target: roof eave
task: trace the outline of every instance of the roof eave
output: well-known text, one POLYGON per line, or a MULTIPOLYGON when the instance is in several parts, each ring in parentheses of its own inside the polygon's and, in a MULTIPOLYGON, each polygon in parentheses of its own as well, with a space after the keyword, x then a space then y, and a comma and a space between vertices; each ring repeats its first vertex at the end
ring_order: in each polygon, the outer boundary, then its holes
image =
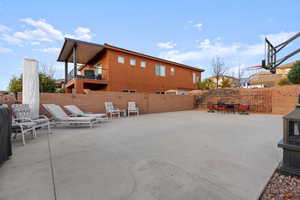
MULTIPOLYGON (((57 59, 58 62, 64 62, 68 61, 68 60, 70 56, 64 58, 63 54, 65 50, 66 46, 68 42, 72 42, 75 44, 73 45, 84 44, 100 47, 101 48, 98 53, 104 49, 104 45, 102 45, 94 43, 78 40, 70 38, 65 38, 65 40, 62 48, 57 59)), ((71 48, 69 51, 68 49, 67 55, 71 55, 71 54, 73 50, 71 48)), ((85 64, 87 63, 83 63, 81 64, 85 64)))
POLYGON ((61 49, 61 50, 57 59, 57 62, 63 62, 61 59, 62 51, 63 53, 67 40, 67 39, 66 37, 62 48, 61 49))

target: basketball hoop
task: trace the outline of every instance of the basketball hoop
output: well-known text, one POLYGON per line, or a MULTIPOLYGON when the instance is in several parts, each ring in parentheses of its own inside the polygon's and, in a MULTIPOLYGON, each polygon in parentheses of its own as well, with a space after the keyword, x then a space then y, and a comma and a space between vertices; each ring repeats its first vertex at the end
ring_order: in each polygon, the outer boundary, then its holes
POLYGON ((255 70, 262 69, 265 67, 261 66, 252 66, 250 67, 245 68, 248 70, 255 70))

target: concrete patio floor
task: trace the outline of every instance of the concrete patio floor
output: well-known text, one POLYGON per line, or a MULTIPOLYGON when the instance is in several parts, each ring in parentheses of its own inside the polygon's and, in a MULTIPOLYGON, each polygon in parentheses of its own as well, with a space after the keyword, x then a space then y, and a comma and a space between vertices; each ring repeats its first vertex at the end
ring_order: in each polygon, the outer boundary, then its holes
MULTIPOLYGON (((224 200, 247 199, 256 199, 281 158, 281 152, 276 146, 282 135, 282 125, 281 116, 254 114, 248 116, 208 113, 200 111, 184 111, 168 113, 152 114, 114 120, 93 128, 61 128, 53 129, 53 133, 50 137, 50 142, 54 172, 54 181, 58 200, 130 200, 149 200, 160 199, 165 200, 220 199, 224 200)), ((10 160, 0 167, 0 200, 42 200, 54 199, 54 188, 51 175, 47 136, 46 131, 40 131, 36 140, 28 139, 26 146, 22 146, 20 141, 14 143, 14 155, 10 160)))

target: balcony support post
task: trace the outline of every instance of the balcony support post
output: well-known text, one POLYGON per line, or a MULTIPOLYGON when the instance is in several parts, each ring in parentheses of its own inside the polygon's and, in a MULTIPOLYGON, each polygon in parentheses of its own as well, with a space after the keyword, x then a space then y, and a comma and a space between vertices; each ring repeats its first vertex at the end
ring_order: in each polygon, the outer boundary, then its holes
POLYGON ((68 62, 66 59, 65 64, 65 86, 67 84, 68 80, 68 62))
POLYGON ((73 57, 74 71, 74 78, 78 77, 77 76, 77 46, 78 45, 74 44, 73 49, 73 57))

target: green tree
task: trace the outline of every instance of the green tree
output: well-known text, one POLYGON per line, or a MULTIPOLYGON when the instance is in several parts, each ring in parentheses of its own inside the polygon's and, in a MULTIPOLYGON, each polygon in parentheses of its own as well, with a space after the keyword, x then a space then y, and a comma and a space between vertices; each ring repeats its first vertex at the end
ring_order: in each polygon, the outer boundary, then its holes
POLYGON ((43 73, 41 73, 39 74, 40 86, 40 92, 53 93, 56 91, 56 86, 55 81, 52 77, 47 75, 43 73))
POLYGON ((8 90, 16 95, 17 93, 22 91, 22 78, 19 78, 15 76, 13 76, 10 80, 8 88, 8 90))
MULTIPOLYGON (((56 87, 55 80, 50 76, 43 73, 39 73, 40 87, 40 92, 45 92, 52 93, 56 92, 56 87)), ((15 94, 22 91, 22 76, 18 77, 13 76, 10 81, 9 84, 8 89, 9 91, 14 93, 15 94)))
POLYGON ((203 81, 198 83, 198 89, 203 90, 207 90, 211 89, 216 88, 216 86, 215 82, 211 79, 207 78, 209 79, 204 79, 203 81))
POLYGON ((226 78, 224 78, 222 79, 221 88, 230 88, 232 86, 231 83, 230 79, 226 78))
POLYGON ((299 61, 295 63, 292 68, 289 72, 288 75, 288 79, 291 83, 296 84, 300 84, 300 61, 299 61))

